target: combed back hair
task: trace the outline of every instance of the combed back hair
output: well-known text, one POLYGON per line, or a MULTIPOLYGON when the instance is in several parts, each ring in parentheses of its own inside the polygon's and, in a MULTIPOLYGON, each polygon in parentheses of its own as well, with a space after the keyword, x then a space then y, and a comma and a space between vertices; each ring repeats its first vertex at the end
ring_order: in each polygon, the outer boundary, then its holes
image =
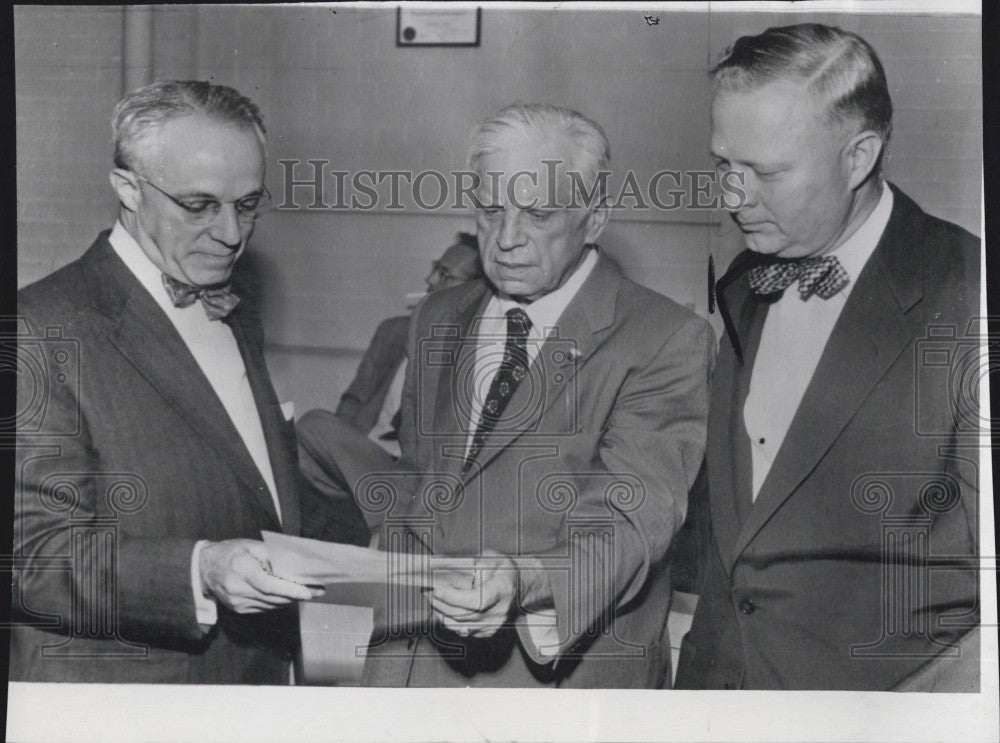
POLYGON ((262 143, 266 145, 266 132, 258 106, 251 100, 230 87, 197 80, 170 80, 155 82, 129 92, 116 106, 112 119, 112 128, 114 147, 114 163, 117 168, 132 169, 141 161, 140 144, 142 140, 172 120, 192 114, 206 115, 226 124, 254 129, 262 143))
POLYGON ((587 188, 592 187, 596 179, 599 184, 599 197, 604 198, 607 177, 597 178, 600 173, 610 171, 610 144, 602 126, 575 110, 544 103, 518 103, 504 107, 480 123, 473 131, 468 152, 468 165, 471 170, 481 174, 481 163, 487 157, 504 149, 514 136, 542 137, 555 135, 566 140, 572 162, 563 164, 566 169, 578 172, 587 188))
POLYGON ((883 67, 875 51, 868 42, 856 34, 839 28, 820 24, 801 24, 770 28, 757 36, 742 36, 724 52, 719 63, 711 72, 716 93, 729 91, 742 92, 756 89, 771 82, 784 80, 804 82, 810 91, 828 102, 830 120, 842 123, 861 124, 863 130, 874 130, 883 139, 883 152, 889 140, 892 126, 892 104, 883 67))

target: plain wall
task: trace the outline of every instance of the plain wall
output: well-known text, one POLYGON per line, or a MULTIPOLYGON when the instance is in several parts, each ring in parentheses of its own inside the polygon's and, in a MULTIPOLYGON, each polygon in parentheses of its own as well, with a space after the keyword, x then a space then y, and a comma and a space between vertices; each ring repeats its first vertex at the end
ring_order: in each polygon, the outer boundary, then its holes
MULTIPOLYGON (((283 159, 300 161, 295 178, 309 176, 308 159, 326 160, 334 170, 454 170, 462 168, 468 132, 479 118, 514 100, 545 100, 577 108, 602 124, 612 144, 612 165, 619 177, 631 169, 643 183, 657 170, 711 170, 707 149, 710 93, 707 71, 722 49, 741 34, 759 32, 768 26, 804 21, 830 22, 860 33, 874 45, 885 65, 895 106, 895 122, 886 174, 930 212, 979 233, 982 150, 980 18, 968 16, 863 15, 659 12, 660 22, 650 26, 641 10, 482 10, 480 46, 473 48, 397 48, 395 8, 155 6, 152 10, 151 78, 196 77, 233 85, 259 103, 269 132, 268 185, 278 204, 286 201, 283 159)), ((311 190, 298 187, 291 196, 303 208, 276 210, 261 220, 246 259, 264 280, 269 363, 282 400, 295 400, 298 414, 311 407, 334 407, 380 319, 405 311, 404 295, 421 290, 431 262, 460 230, 475 230, 470 212, 454 209, 306 210, 311 190)), ((15 26, 19 286, 34 281, 82 254, 98 232, 114 223, 115 201, 108 183, 111 154, 109 118, 126 80, 125 11, 119 7, 17 7, 15 26)), ((732 224, 716 212, 690 210, 629 210, 615 215, 600 242, 631 277, 707 315, 707 257, 720 273, 741 245, 732 224)))

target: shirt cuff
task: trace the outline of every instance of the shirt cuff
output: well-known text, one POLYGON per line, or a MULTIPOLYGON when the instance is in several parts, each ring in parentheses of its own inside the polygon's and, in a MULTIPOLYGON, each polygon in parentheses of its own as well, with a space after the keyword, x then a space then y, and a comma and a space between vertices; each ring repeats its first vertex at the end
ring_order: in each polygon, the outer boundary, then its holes
POLYGON ((207 631, 218 622, 217 606, 214 600, 205 596, 204 587, 200 574, 200 556, 202 548, 209 543, 208 540, 201 540, 196 543, 192 552, 191 569, 191 580, 197 620, 202 627, 203 631, 207 631))
MULTIPOLYGON (((535 558, 518 557, 513 559, 519 570, 522 581, 529 572, 536 585, 537 595, 530 597, 535 602, 531 609, 521 607, 521 614, 516 619, 515 624, 521 644, 526 652, 535 662, 543 665, 550 663, 558 656, 561 649, 559 619, 553 604, 552 587, 539 561, 535 558)), ((526 602, 527 596, 520 596, 518 600, 526 602)))
POLYGON ((519 634, 521 641, 527 645, 525 649, 531 657, 548 663, 558 655, 560 648, 560 643, 558 619, 555 609, 545 609, 539 611, 525 612, 522 620, 525 631, 519 634))

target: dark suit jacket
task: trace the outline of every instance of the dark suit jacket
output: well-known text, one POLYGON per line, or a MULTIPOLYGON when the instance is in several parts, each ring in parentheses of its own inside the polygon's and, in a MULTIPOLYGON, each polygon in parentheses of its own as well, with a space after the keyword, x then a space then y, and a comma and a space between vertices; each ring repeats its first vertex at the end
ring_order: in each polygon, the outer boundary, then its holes
POLYGON ((411 318, 407 315, 388 318, 380 323, 360 364, 354 379, 341 398, 335 414, 346 420, 356 429, 366 435, 377 422, 387 393, 397 370, 405 358, 407 330, 411 318))
MULTIPOLYGON (((238 616, 220 606, 218 624, 205 636, 196 621, 191 582, 191 552, 198 539, 260 538, 260 529, 281 530, 269 491, 219 399, 168 318, 113 251, 104 232, 82 258, 18 293, 18 309, 28 334, 20 340, 23 355, 35 374, 22 377, 18 386, 19 410, 32 411, 19 420, 14 551, 16 557, 10 678, 17 680, 97 682, 288 683, 287 662, 297 642, 294 611, 238 616)), ((247 296, 228 319, 241 350, 267 441, 286 533, 299 532, 294 429, 283 418, 264 363, 260 325, 247 296)))
MULTIPOLYGON (((719 301, 733 313, 731 340, 723 342, 712 388, 707 459, 713 544, 708 572, 691 631, 683 643, 676 684, 685 688, 888 689, 977 622, 977 420, 969 421, 968 387, 956 386, 951 370, 971 358, 976 362, 958 377, 979 384, 978 338, 967 338, 979 301, 979 240, 956 226, 931 217, 894 187, 894 208, 882 239, 855 283, 757 500, 751 503, 751 454, 742 413, 768 303, 750 292, 743 268, 737 267, 719 282, 719 301)), ((754 258, 744 253, 733 265, 754 258)))
POLYGON ((442 686, 447 685, 513 686, 646 687, 662 685, 670 669, 666 622, 670 599, 669 576, 662 559, 684 517, 687 493, 703 457, 708 380, 715 350, 715 338, 706 322, 671 301, 628 280, 602 258, 559 319, 557 336, 545 341, 474 466, 464 478, 460 475, 469 423, 469 383, 476 350, 475 327, 491 295, 485 282, 473 282, 429 295, 419 307, 410 331, 401 434, 402 456, 398 464, 395 502, 376 501, 377 489, 356 488, 356 497, 370 515, 382 505, 382 547, 408 539, 439 555, 478 555, 488 548, 507 555, 539 557, 549 577, 560 624, 559 657, 554 664, 530 657, 523 640, 528 620, 524 615, 489 639, 462 641, 442 628, 388 640, 376 630, 365 668, 365 683, 376 685, 442 686))

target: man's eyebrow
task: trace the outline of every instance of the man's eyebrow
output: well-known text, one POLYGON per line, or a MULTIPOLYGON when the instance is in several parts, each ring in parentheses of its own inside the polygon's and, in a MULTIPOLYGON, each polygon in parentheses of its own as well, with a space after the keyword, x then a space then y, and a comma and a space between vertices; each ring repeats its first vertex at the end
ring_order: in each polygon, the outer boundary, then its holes
POLYGON ((177 195, 178 198, 199 199, 203 199, 221 201, 221 199, 215 194, 208 192, 194 190, 196 191, 183 191, 177 195))
MULTIPOLYGON (((192 191, 179 193, 177 198, 199 199, 212 200, 220 202, 224 201, 216 194, 203 191, 192 191)), ((235 199, 233 203, 238 202, 254 196, 258 196, 263 195, 264 187, 262 186, 235 199)))
MULTIPOLYGON (((774 171, 781 170, 787 167, 788 163, 784 161, 775 161, 767 162, 759 160, 736 160, 739 164, 748 168, 758 171, 762 170, 767 171, 774 171)), ((716 161, 732 164, 731 159, 727 156, 710 151, 710 156, 716 161)))

